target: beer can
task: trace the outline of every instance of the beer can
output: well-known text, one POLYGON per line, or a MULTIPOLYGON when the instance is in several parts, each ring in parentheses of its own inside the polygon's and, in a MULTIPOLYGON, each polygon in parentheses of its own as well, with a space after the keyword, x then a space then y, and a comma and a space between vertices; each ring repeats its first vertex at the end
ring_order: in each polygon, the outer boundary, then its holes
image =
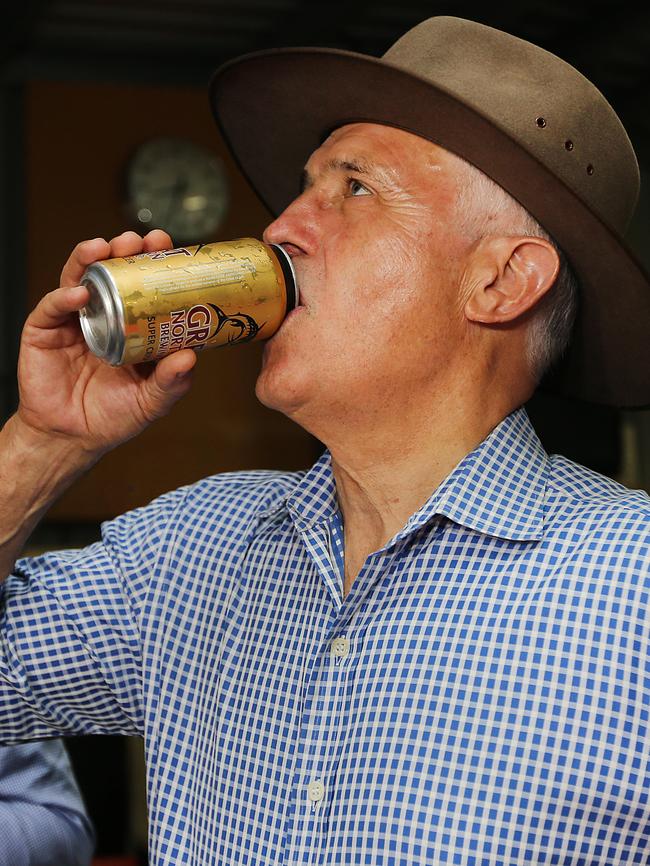
POLYGON ((86 343, 93 353, 114 366, 157 360, 184 347, 201 350, 207 347, 239 344, 268 338, 276 332, 285 317, 298 303, 298 289, 291 260, 282 247, 248 238, 196 245, 105 260, 89 265, 80 282, 91 292, 89 302, 80 312, 80 323, 86 343))

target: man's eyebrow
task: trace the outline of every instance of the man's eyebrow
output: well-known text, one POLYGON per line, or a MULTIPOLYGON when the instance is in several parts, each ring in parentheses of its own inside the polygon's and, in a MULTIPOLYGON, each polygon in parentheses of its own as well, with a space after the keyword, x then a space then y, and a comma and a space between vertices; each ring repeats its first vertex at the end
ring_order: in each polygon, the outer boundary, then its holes
MULTIPOLYGON (((390 172, 386 169, 364 158, 348 159, 332 158, 326 162, 323 168, 323 172, 339 171, 352 172, 363 175, 368 175, 386 183, 390 183, 390 172)), ((299 189, 301 194, 313 184, 313 179, 307 169, 304 169, 301 176, 299 189)))

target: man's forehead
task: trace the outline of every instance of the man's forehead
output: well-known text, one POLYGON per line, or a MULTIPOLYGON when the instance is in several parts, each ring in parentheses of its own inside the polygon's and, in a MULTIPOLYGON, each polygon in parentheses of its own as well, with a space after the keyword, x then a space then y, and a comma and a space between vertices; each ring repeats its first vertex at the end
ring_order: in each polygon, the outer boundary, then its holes
POLYGON ((384 160, 386 164, 395 167, 402 163, 437 164, 445 160, 445 155, 451 156, 443 148, 431 141, 415 134, 389 125, 363 122, 337 126, 310 156, 306 165, 310 165, 331 159, 332 152, 341 153, 345 151, 350 160, 371 162, 377 160, 384 160))
POLYGON ((362 142, 366 142, 370 145, 381 146, 393 146, 402 144, 406 145, 414 139, 425 144, 430 144, 427 140, 417 135, 387 124, 365 122, 346 123, 333 129, 323 141, 321 147, 335 144, 343 140, 352 140, 362 142))

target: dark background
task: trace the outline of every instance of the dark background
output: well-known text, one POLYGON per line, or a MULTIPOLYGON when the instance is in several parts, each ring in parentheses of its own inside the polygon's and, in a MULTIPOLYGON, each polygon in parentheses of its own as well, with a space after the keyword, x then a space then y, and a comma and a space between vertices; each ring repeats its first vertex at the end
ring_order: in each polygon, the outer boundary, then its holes
MULTIPOLYGON (((650 117, 648 97, 650 78, 650 14, 647 4, 600 2, 556 2, 552 0, 524 0, 520 3, 434 2, 415 0, 392 2, 269 0, 71 0, 29 0, 13 5, 0 30, 0 163, 2 194, 0 281, 12 292, 2 291, 0 313, 4 331, 0 354, 0 409, 6 415, 15 404, 14 370, 18 335, 27 308, 25 257, 34 255, 25 233, 24 88, 27 82, 48 81, 174 86, 203 89, 216 65, 240 53, 279 46, 315 44, 380 55, 409 27, 432 14, 450 14, 469 18, 510 31, 562 56, 595 82, 618 111, 637 150, 642 170, 648 166, 650 149, 650 117)), ((640 217, 632 228, 631 243, 647 263, 648 200, 644 194, 640 217)), ((70 137, 83 137, 83 109, 62 105, 61 110, 72 111, 67 127, 70 137)), ((615 473, 614 461, 602 453, 603 469, 615 473)), ((115 135, 113 118, 107 118, 105 136, 115 135)), ((586 429, 593 429, 592 415, 586 429)))
MULTIPOLYGON (((636 148, 643 175, 650 164, 650 10, 636 3, 528 1, 519 3, 365 2, 301 2, 297 0, 68 0, 26 0, 4 12, 0 40, 0 414, 6 418, 16 404, 15 370, 19 335, 25 315, 42 294, 55 286, 57 275, 72 246, 85 237, 114 234, 131 227, 120 205, 120 160, 151 134, 182 134, 219 152, 227 165, 235 195, 221 238, 260 234, 269 215, 251 197, 213 129, 204 88, 214 68, 240 53, 281 46, 320 45, 380 55, 408 28, 431 15, 448 14, 480 21, 534 42, 568 60, 597 85, 617 110, 636 148), (179 99, 192 110, 178 113, 173 107, 179 99)), ((317 442, 254 404, 251 392, 259 356, 253 346, 236 354, 201 358, 202 372, 194 401, 116 456, 72 491, 44 522, 30 543, 36 548, 84 543, 97 535, 99 520, 200 475, 232 468, 307 466, 319 451, 317 442), (214 380, 233 382, 222 421, 211 427, 202 414, 205 403, 214 406, 214 380), (171 443, 188 456, 179 477, 156 471, 171 443), (137 466, 153 455, 154 482, 137 482, 137 466)), ((650 446, 647 413, 632 417, 614 410, 539 395, 528 408, 548 451, 559 451, 606 474, 627 480, 633 466, 632 481, 648 484, 643 468, 650 446)), ((142 827, 134 827, 142 794, 133 792, 133 754, 119 738, 82 738, 68 743, 98 834, 98 855, 143 855, 142 827)), ((649 266, 650 199, 644 189, 629 241, 639 257, 649 266)))

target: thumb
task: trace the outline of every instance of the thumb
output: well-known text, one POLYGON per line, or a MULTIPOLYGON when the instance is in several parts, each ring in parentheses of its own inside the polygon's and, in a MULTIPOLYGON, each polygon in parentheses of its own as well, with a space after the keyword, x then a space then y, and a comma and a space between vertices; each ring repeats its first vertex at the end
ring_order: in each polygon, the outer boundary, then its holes
POLYGON ((170 410, 174 403, 188 392, 192 383, 192 372, 197 360, 195 352, 190 349, 184 349, 160 360, 149 377, 143 383, 148 411, 147 414, 157 418, 170 410))

